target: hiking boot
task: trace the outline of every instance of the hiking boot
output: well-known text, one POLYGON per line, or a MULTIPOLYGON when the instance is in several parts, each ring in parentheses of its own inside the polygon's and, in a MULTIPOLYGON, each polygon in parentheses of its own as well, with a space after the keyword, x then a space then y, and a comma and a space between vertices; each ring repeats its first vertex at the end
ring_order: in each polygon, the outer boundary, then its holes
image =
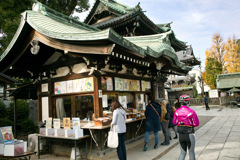
POLYGON ((147 151, 148 147, 147 143, 146 145, 145 143, 143 151, 147 151))
POLYGON ((155 150, 159 149, 158 148, 158 144, 155 144, 154 147, 155 150))

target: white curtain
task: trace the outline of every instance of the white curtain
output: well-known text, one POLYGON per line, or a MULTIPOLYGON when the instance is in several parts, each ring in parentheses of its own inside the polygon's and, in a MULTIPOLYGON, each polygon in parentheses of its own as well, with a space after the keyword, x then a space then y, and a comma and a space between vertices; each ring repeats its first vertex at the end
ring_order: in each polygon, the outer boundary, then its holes
POLYGON ((63 98, 57 98, 56 101, 56 108, 57 118, 63 119, 63 117, 66 117, 66 113, 64 107, 63 98))

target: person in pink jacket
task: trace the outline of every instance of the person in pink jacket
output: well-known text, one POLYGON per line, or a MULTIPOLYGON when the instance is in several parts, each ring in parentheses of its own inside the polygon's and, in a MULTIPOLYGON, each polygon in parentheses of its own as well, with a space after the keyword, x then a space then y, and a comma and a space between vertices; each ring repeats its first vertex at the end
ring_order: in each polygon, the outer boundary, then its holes
POLYGON ((189 108, 188 103, 189 105, 190 97, 186 95, 185 96, 181 96, 180 99, 181 107, 175 111, 173 119, 172 123, 173 122, 176 126, 177 124, 177 131, 179 135, 179 141, 181 153, 179 157, 179 160, 184 160, 186 156, 187 151, 187 147, 189 151, 190 160, 195 160, 195 140, 194 127, 200 126, 199 125, 199 120, 197 115, 195 111, 189 108))

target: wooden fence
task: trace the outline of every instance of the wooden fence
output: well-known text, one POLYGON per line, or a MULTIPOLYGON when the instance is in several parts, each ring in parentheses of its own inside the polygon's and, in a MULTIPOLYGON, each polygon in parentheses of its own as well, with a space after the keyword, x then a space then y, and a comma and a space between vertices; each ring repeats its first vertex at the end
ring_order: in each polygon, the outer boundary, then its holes
MULTIPOLYGON (((235 101, 236 99, 236 97, 220 97, 218 98, 209 98, 209 105, 220 105, 229 106, 231 101, 235 101)), ((204 105, 204 98, 191 98, 190 100, 190 104, 193 105, 204 105)), ((170 99, 168 100, 172 106, 174 103, 175 99, 170 99)))

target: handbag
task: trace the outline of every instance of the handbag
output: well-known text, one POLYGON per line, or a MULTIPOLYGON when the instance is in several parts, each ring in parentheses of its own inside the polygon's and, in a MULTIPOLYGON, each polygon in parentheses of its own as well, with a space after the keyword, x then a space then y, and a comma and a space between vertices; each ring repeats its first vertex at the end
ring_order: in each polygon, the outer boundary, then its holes
POLYGON ((107 147, 108 146, 110 148, 117 148, 118 146, 118 134, 119 133, 115 132, 115 128, 114 130, 112 126, 114 125, 111 125, 110 130, 108 133, 107 147))
POLYGON ((170 120, 170 114, 167 112, 164 117, 165 120, 170 120))
POLYGON ((183 125, 179 125, 181 126, 177 126, 177 132, 181 134, 187 134, 194 133, 194 127, 183 125))

